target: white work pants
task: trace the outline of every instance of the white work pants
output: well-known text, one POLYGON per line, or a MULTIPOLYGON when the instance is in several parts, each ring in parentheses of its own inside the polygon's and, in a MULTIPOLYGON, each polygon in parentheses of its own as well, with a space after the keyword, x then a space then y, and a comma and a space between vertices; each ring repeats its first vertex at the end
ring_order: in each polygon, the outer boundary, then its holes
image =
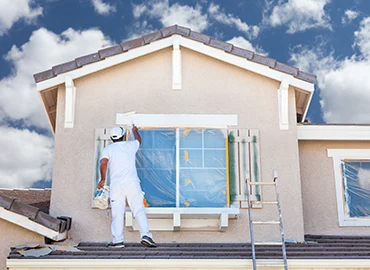
POLYGON ((111 229, 113 237, 113 243, 121 242, 124 241, 123 230, 124 232, 124 217, 126 205, 126 199, 137 223, 141 238, 145 235, 152 237, 152 235, 149 231, 147 218, 145 213, 143 201, 143 195, 140 183, 136 181, 131 182, 127 183, 113 182, 110 188, 110 195, 112 215, 112 220, 111 229))

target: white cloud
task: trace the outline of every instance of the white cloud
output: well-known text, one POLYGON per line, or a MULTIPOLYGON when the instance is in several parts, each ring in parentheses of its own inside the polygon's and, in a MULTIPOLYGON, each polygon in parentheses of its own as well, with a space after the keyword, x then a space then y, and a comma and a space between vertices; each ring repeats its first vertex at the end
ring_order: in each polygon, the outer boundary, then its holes
POLYGON ((211 3, 208 9, 208 11, 211 17, 220 23, 235 27, 240 31, 246 34, 250 38, 254 38, 258 36, 260 30, 258 26, 250 26, 246 23, 241 21, 240 18, 234 16, 230 14, 226 14, 222 11, 220 10, 220 6, 215 4, 211 3))
POLYGON ((301 48, 291 54, 291 62, 303 70, 317 74, 318 78, 318 85, 321 91, 321 104, 323 111, 324 120, 329 123, 370 123, 370 78, 369 74, 370 68, 370 16, 361 22, 360 29, 355 32, 355 38, 354 47, 359 48, 360 54, 358 55, 354 54, 350 57, 340 60, 333 58, 334 53, 325 54, 325 50, 318 48, 313 49, 301 48))
POLYGON ((265 13, 269 14, 264 20, 265 23, 274 27, 284 25, 288 25, 288 33, 292 34, 314 28, 326 28, 331 29, 330 21, 330 17, 326 13, 324 9, 327 4, 331 2, 331 0, 288 0, 286 3, 280 0, 277 5, 274 6, 270 4, 265 13), (273 9, 269 15, 271 7, 273 9))
POLYGON ((69 29, 58 35, 43 28, 33 32, 28 42, 19 47, 13 46, 4 58, 11 64, 12 70, 10 76, 0 79, 0 120, 9 119, 13 121, 22 120, 28 126, 37 126, 43 128, 48 128, 46 117, 39 98, 33 78, 33 74, 42 71, 49 69, 53 66, 64 62, 72 60, 77 57, 94 52, 103 47, 113 44, 100 30, 93 29, 82 31, 77 31, 69 29))
POLYGON ((227 41, 227 42, 232 44, 238 47, 246 49, 254 52, 258 54, 266 56, 267 54, 263 49, 257 46, 256 49, 250 42, 243 37, 239 36, 237 37, 233 37, 231 40, 227 41))
POLYGON ((359 16, 359 13, 355 11, 351 10, 346 10, 343 17, 342 18, 342 23, 345 24, 350 22, 355 19, 359 16))
POLYGON ((92 0, 92 3, 96 12, 102 15, 109 15, 111 13, 116 11, 116 10, 115 6, 105 3, 101 0, 92 0))
POLYGON ((205 30, 208 26, 208 18, 207 14, 202 14, 202 8, 199 4, 193 7, 186 5, 181 5, 177 3, 170 5, 168 0, 161 0, 157 1, 151 1, 147 3, 147 6, 141 5, 133 5, 134 17, 137 19, 144 15, 148 15, 152 18, 158 19, 162 24, 165 27, 177 24, 186 27, 188 27, 195 31, 201 32, 205 30))
POLYGON ((27 188, 31 187, 33 183, 39 180, 51 180, 53 157, 53 139, 49 137, 32 132, 26 129, 20 130, 8 127, 0 126, 0 148, 2 152, 7 154, 0 155, 0 166, 1 188, 27 188))
POLYGON ((35 1, 31 0, 16 0, 18 1, 10 0, 0 0, 0 36, 4 35, 13 25, 15 23, 22 19, 27 23, 32 23, 38 16, 42 15, 42 11, 43 11, 42 7, 36 6, 34 4, 35 1))

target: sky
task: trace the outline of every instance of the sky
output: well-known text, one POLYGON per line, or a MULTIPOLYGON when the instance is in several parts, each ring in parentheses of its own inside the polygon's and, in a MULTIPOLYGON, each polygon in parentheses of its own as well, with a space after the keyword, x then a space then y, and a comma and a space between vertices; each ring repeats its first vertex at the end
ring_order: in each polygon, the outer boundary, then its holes
POLYGON ((280 62, 295 66, 306 72, 318 75, 314 95, 306 118, 313 123, 347 123, 370 124, 370 0, 189 0, 185 1, 155 0, 145 1, 129 0, 0 0, 0 188, 51 188, 54 150, 54 140, 33 79, 33 74, 49 69, 53 66, 145 34, 176 24, 273 58, 280 62))

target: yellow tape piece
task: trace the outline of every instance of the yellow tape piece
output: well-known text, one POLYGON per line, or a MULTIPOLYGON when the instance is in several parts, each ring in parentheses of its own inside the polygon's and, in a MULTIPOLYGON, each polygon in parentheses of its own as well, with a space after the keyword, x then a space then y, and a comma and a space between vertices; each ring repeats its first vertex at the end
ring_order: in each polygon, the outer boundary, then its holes
POLYGON ((184 201, 184 205, 188 207, 189 205, 190 207, 190 203, 186 201, 185 203, 184 201))
POLYGON ((190 183, 193 182, 189 179, 186 179, 185 181, 186 183, 190 183))
POLYGON ((190 128, 186 128, 184 131, 184 135, 187 136, 191 130, 190 128))
POLYGON ((189 156, 188 151, 184 151, 184 158, 187 163, 189 159, 189 156))

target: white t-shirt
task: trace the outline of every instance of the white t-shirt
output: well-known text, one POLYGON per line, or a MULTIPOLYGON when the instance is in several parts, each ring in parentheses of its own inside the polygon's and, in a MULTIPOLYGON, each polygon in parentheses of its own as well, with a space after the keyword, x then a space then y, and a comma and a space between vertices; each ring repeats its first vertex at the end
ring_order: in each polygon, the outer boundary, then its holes
POLYGON ((136 158, 136 153, 138 150, 140 143, 136 140, 128 141, 116 142, 109 145, 103 149, 101 159, 106 158, 109 160, 110 172, 111 185, 118 181, 122 183, 136 181, 140 182, 138 177, 136 168, 135 163, 136 158))

